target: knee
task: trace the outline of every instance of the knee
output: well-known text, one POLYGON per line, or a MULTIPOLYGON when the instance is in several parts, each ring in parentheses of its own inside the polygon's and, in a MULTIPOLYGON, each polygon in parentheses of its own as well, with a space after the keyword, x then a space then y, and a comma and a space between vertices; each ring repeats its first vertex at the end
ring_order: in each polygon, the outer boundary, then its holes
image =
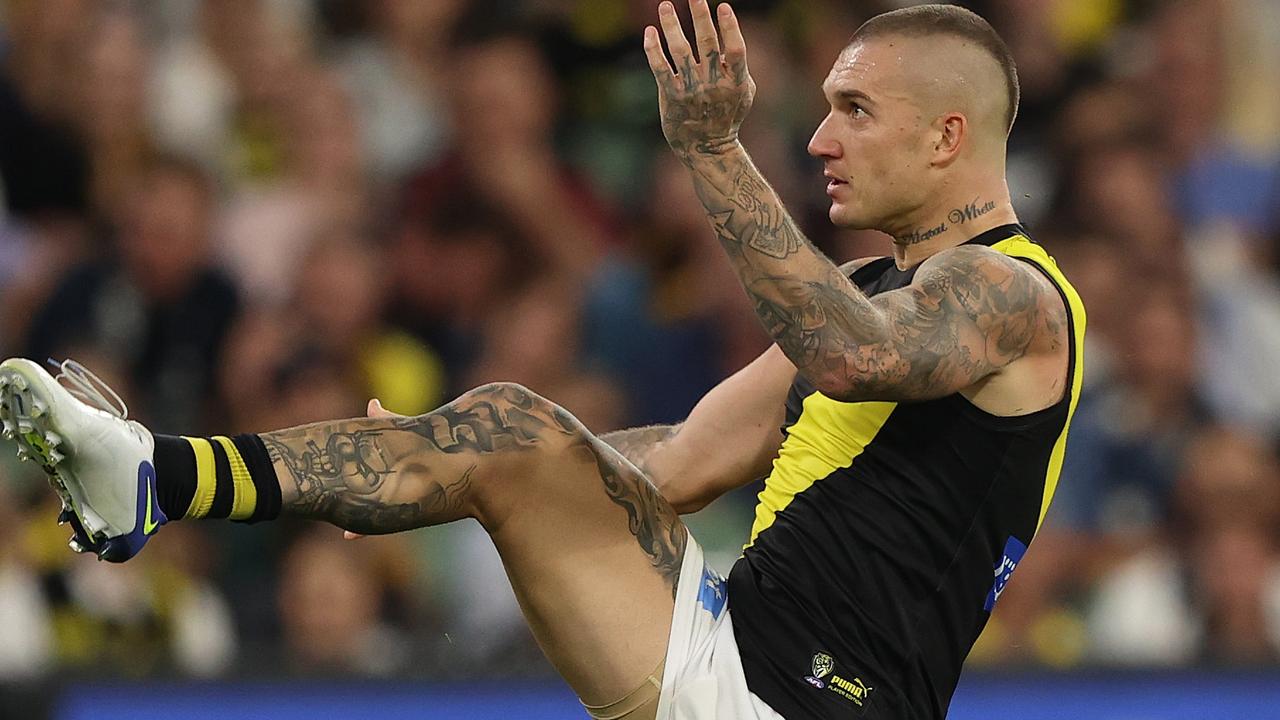
POLYGON ((543 495, 580 474, 571 471, 572 464, 591 458, 592 437, 587 429, 562 407, 517 383, 497 382, 474 388, 437 412, 437 422, 447 423, 451 437, 475 453, 476 471, 472 476, 476 494, 477 517, 491 532, 507 518, 527 506, 529 498, 543 495))
POLYGON ((515 382, 505 381, 496 381, 477 386, 459 396, 459 400, 468 400, 490 402, 507 406, 519 406, 542 405, 550 402, 525 386, 515 382))
POLYGON ((472 404, 488 404, 501 411, 517 410, 550 417, 558 410, 567 413, 556 404, 519 383, 504 381, 497 381, 478 386, 468 391, 458 399, 472 404))
POLYGON ((572 414, 557 404, 522 385, 512 382, 494 382, 471 389, 451 405, 457 406, 456 416, 471 429, 488 437, 476 438, 493 450, 528 448, 532 449, 555 450, 579 444, 591 434, 572 414))

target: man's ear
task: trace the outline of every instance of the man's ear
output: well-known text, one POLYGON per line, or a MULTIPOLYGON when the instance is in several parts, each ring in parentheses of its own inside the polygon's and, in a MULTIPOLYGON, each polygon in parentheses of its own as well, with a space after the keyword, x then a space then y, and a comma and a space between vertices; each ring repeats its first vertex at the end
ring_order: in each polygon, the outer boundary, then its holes
POLYGON ((938 118, 935 125, 938 132, 931 163, 937 167, 945 167, 951 164, 959 155, 962 146, 967 141, 968 127, 968 119, 961 113, 949 113, 938 118))

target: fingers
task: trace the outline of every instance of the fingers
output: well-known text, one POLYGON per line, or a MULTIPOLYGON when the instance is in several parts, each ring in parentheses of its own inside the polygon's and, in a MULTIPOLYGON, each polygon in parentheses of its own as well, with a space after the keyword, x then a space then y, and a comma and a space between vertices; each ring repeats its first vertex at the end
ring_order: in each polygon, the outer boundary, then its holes
POLYGON ((657 29, 652 26, 646 26, 644 34, 644 50, 652 72, 660 82, 669 80, 673 73, 663 52, 657 29))
POLYGON ((745 82, 748 74, 746 59, 746 46, 737 17, 728 3, 721 3, 718 8, 719 22, 722 36, 724 59, 738 83, 745 82))
POLYGON ((387 418, 404 417, 385 409, 377 398, 373 398, 368 401, 366 413, 369 418, 387 418))
POLYGON ((673 4, 667 0, 659 4, 659 19, 670 55, 677 70, 690 66, 694 63, 692 50, 686 38, 673 4))
POLYGON ((720 48, 715 25, 712 18, 708 0, 688 0, 694 28, 698 55, 702 62, 719 62, 718 55, 720 48))

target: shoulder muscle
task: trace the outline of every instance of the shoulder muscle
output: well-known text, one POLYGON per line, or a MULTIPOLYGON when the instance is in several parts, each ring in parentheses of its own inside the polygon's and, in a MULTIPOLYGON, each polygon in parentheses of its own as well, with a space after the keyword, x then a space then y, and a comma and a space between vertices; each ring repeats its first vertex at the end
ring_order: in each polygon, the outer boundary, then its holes
POLYGON ((991 370, 996 370, 1026 354, 1043 331, 1048 328, 1046 313, 1051 314, 1054 307, 1061 308, 1061 299, 1050 281, 1028 263, 982 246, 964 245, 940 253, 923 262, 913 284, 923 292, 954 306, 954 322, 971 322, 986 342, 982 354, 991 370))
POLYGON ((839 359, 846 380, 840 400, 923 400, 942 397, 965 389, 1027 354, 1048 326, 1044 312, 1055 303, 1062 306, 1050 282, 1026 263, 981 246, 960 246, 938 254, 923 262, 910 286, 874 296, 872 303, 884 316, 884 333, 877 341, 848 347, 839 359))

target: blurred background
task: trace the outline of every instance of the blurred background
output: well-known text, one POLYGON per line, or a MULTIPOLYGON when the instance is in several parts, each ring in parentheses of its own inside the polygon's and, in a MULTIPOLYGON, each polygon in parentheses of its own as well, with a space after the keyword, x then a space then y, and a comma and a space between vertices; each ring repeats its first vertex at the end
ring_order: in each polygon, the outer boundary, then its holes
MULTIPOLYGON (((251 432, 361 413, 370 395, 400 413, 420 413, 483 381, 516 380, 566 406, 595 431, 681 419, 704 392, 768 345, 681 169, 665 148, 639 34, 656 6, 649 0, 0 0, 0 356, 77 357, 127 397, 133 416, 161 433, 251 432)), ((1033 717, 1005 703, 1040 695, 1112 708, 1131 700, 1141 717, 1172 717, 1229 692, 1249 698, 1271 692, 1270 712, 1241 710, 1241 717, 1276 717, 1280 662, 1280 107, 1280 4, 1274 0, 974 0, 1018 58, 1024 101, 1010 144, 1010 185, 1022 220, 1072 277, 1090 309, 1087 378, 1054 508, 970 661, 953 717, 1033 717)), ((525 718, 541 696, 555 718, 575 707, 526 632, 494 551, 472 523, 347 544, 331 526, 175 523, 136 562, 114 567, 70 554, 43 476, 2 452, 0 466, 0 717, 108 717, 109 698, 182 698, 212 713, 246 681, 285 681, 295 701, 332 681, 394 683, 377 701, 422 691, 499 702, 435 714, 408 700, 417 717, 507 717, 501 694, 521 688, 525 718)), ((758 98, 743 140, 803 227, 836 261, 888 253, 886 236, 831 228, 820 165, 803 148, 826 109, 818 86, 849 35, 870 14, 910 3, 867 0, 741 0, 758 98)), ((690 519, 716 565, 727 571, 747 536, 756 488, 744 488, 690 519)))

